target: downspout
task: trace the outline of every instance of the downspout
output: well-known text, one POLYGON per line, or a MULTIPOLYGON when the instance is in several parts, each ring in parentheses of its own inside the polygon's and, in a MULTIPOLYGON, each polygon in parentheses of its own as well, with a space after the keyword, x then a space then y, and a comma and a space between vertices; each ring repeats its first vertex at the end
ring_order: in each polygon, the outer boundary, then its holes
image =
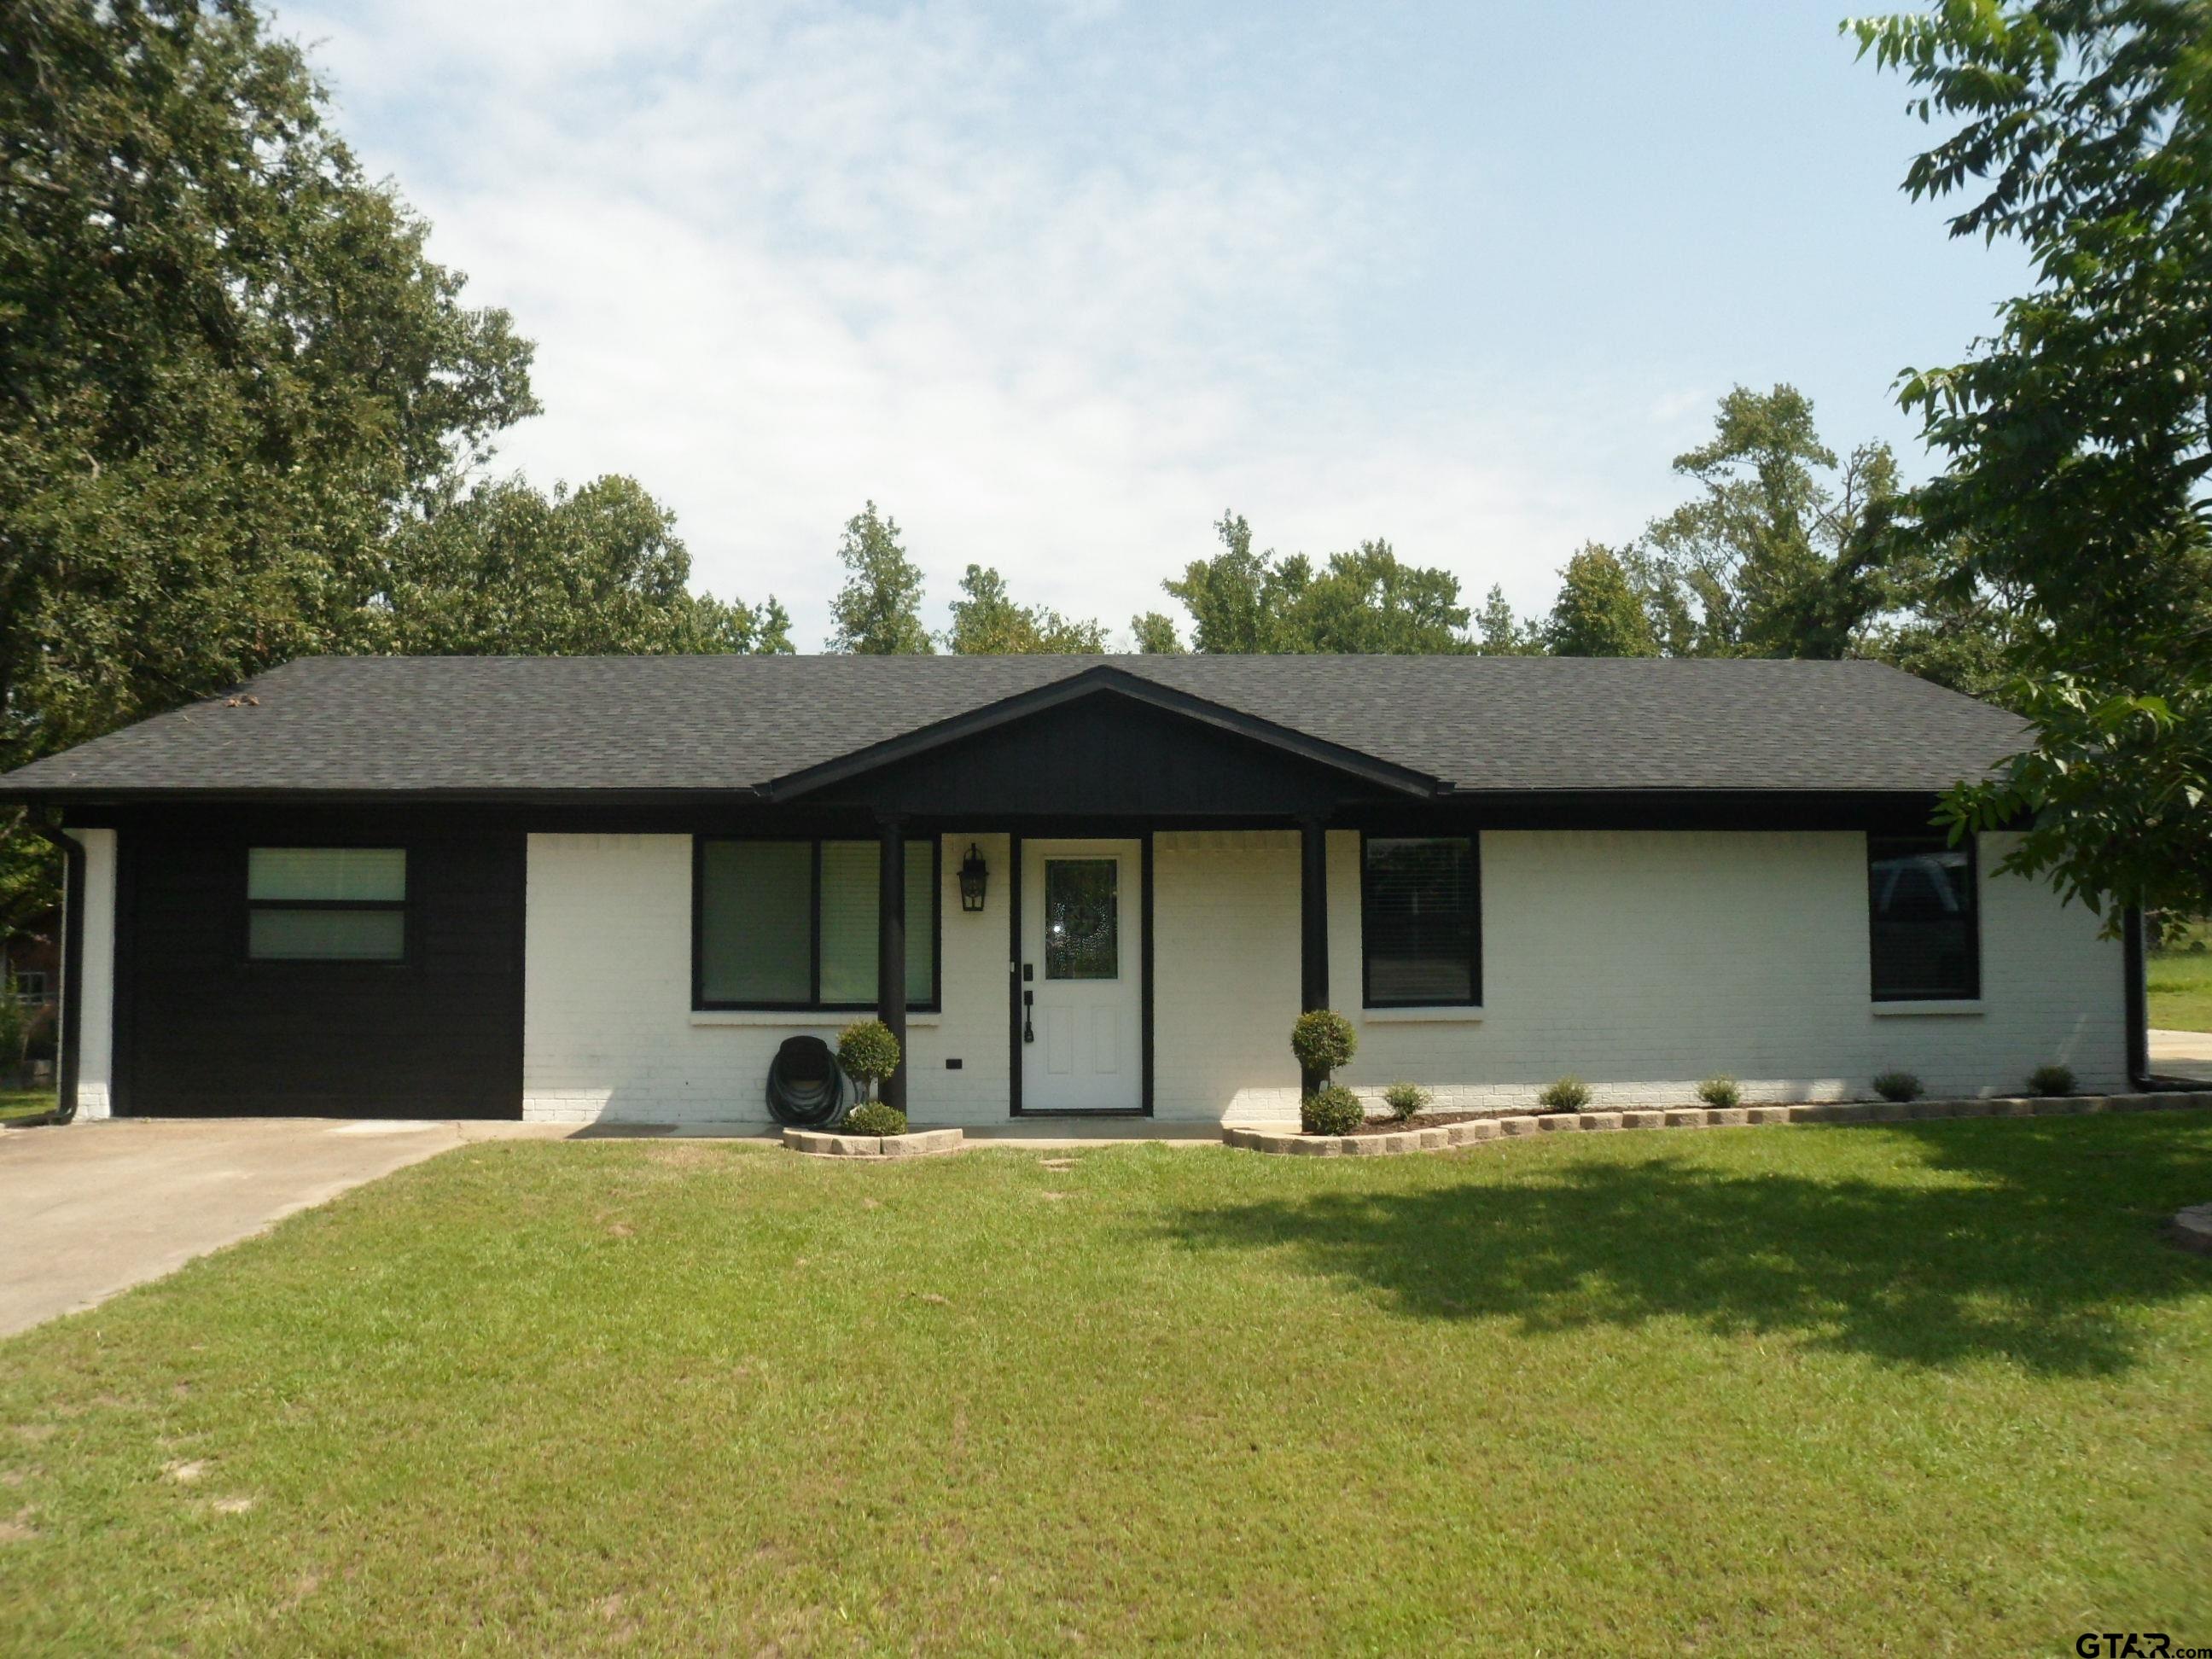
POLYGON ((13 1121, 19 1127, 69 1123, 76 1115, 86 857, 84 847, 58 827, 27 814, 24 826, 59 849, 64 860, 64 928, 61 967, 60 1027, 57 1046, 57 1108, 52 1112, 13 1121))
POLYGON ((2150 1090, 2158 1086, 2150 1070, 2144 921, 2141 909, 2130 907, 2124 913, 2122 927, 2124 951, 2124 1000, 2127 1048, 2127 1067, 2130 1082, 2136 1090, 2150 1090))

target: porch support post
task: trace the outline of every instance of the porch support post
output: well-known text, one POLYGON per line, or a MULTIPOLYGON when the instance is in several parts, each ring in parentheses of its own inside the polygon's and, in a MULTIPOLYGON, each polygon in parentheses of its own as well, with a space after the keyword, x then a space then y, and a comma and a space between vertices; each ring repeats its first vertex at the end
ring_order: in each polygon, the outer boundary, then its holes
MULTIPOLYGON (((1301 1011, 1325 1008, 1328 1004, 1328 933, 1327 897, 1326 825, 1322 817, 1310 817, 1301 820, 1301 1011)), ((1303 1072, 1302 1090, 1309 1094, 1320 1086, 1323 1079, 1318 1073, 1303 1072)))
POLYGON ((906 1110, 908 1072, 907 963, 904 838, 902 820, 888 815, 879 819, 879 908, 878 1015, 898 1044, 901 1061, 893 1074, 881 1082, 880 1097, 885 1103, 902 1111, 906 1110))

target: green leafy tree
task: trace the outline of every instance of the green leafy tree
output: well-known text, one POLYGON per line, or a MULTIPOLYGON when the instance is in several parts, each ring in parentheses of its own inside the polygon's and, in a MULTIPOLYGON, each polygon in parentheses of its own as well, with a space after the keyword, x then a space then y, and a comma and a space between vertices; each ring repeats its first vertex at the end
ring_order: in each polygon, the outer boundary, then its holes
POLYGON ((1851 22, 1863 55, 1908 77, 1920 118, 1958 125, 1910 165, 1905 185, 1914 198, 1963 198, 1950 225, 1954 235, 2018 239, 2035 261, 2033 290, 2001 307, 1996 330, 1957 366, 1907 373, 1900 396, 1947 465, 1917 495, 1899 532, 1941 566, 1954 595, 1980 589, 2014 595, 2023 612, 2015 703, 2035 721, 2034 742, 1997 781, 1960 789, 1948 805, 1954 825, 2027 824, 2005 867, 2042 876, 2109 915, 2129 905, 2202 914, 2212 897, 2212 4, 2206 0, 1991 0, 1851 22))
POLYGON ((789 651, 789 617, 772 596, 760 610, 689 592, 689 552, 673 532, 674 516, 630 478, 608 476, 573 491, 558 485, 549 497, 517 478, 487 483, 398 532, 387 544, 376 591, 358 608, 356 634, 361 648, 412 654, 565 654, 789 651))
POLYGON ((1537 622, 1523 622, 1515 612, 1500 586, 1493 584, 1474 620, 1478 651, 1486 655, 1515 655, 1540 653, 1544 649, 1542 628, 1537 622))
POLYGON ((1791 386, 1780 384, 1764 395, 1739 386, 1721 398, 1712 441, 1676 457, 1674 470, 1698 483, 1701 493, 1648 530, 1639 575, 1656 639, 1674 655, 1842 656, 1865 617, 1863 607, 1879 602, 1877 592, 1838 574, 1856 568, 1870 508, 1896 493, 1895 462, 1884 445, 1866 445, 1843 461, 1819 438, 1810 401, 1791 386))
POLYGON ((1012 600, 998 570, 969 564, 959 585, 963 597, 951 603, 952 626, 945 637, 948 650, 961 654, 1102 653, 1106 649, 1106 629, 1101 623, 1067 618, 1050 608, 1022 606, 1012 600))
POLYGON ((1405 565, 1384 540, 1365 541, 1351 551, 1331 554, 1318 570, 1307 556, 1253 552, 1249 524, 1242 515, 1226 513, 1215 526, 1224 550, 1211 560, 1193 561, 1181 580, 1170 579, 1163 586, 1191 612, 1194 649, 1207 653, 1409 653, 1457 652, 1471 648, 1464 633, 1470 613, 1459 601, 1459 582, 1449 571, 1405 565))
POLYGON ((1562 572, 1562 586, 1546 630, 1546 644, 1555 655, 1589 657, 1643 657, 1658 654, 1644 606, 1616 553, 1599 544, 1589 543, 1571 557, 1562 572))
POLYGON ((371 184, 321 119, 320 94, 291 44, 266 37, 250 6, 16 0, 6 8, 0 78, 0 760, 13 765, 215 689, 288 656, 324 647, 383 534, 487 455, 492 434, 537 408, 529 388, 530 349, 502 312, 465 307, 461 277, 424 257, 425 228, 386 186, 371 184))
POLYGON ((1459 580, 1445 569, 1410 566, 1399 560, 1387 541, 1370 539, 1350 551, 1329 555, 1325 566, 1298 589, 1285 620, 1303 651, 1357 653, 1428 654, 1464 652, 1471 647, 1466 635, 1470 611, 1459 602, 1459 580))
POLYGON ((1948 688, 2010 707, 2018 707, 2020 667, 2033 647, 2033 624, 2016 588, 1982 580, 1955 583, 1950 574, 1960 562, 1950 549, 1936 556, 1905 537, 1884 530, 1875 537, 1869 562, 1840 579, 1864 583, 1875 591, 1874 615, 1854 637, 1851 654, 1882 660, 1948 688))
MULTIPOLYGON (((462 276, 425 256, 426 228, 389 185, 370 182, 325 119, 325 98, 293 44, 269 35, 250 3, 4 0, 0 12, 0 766, 12 766, 215 691, 288 658, 313 652, 769 648, 785 627, 772 599, 761 612, 684 593, 684 558, 663 513, 629 481, 604 481, 549 502, 520 485, 477 485, 500 430, 538 408, 530 389, 531 349, 502 311, 466 306, 462 276)), ((29 926, 58 902, 52 851, 17 826, 0 830, 0 927, 29 926)))
POLYGON ((827 643, 830 650, 862 654, 927 654, 933 651, 931 637, 920 616, 924 588, 923 573, 905 552, 896 520, 880 514, 871 500, 846 526, 837 556, 849 574, 830 607, 835 631, 827 643))
POLYGON ((1182 654, 1185 650, 1172 618, 1158 611, 1133 615, 1131 620, 1132 633, 1139 652, 1146 654, 1182 654))
POLYGON ((58 851, 46 840, 26 829, 21 808, 0 813, 0 943, 38 934, 51 921, 60 897, 61 859, 58 851))
POLYGON ((1250 654, 1287 649, 1276 621, 1282 605, 1283 576, 1272 556, 1253 552, 1250 527, 1243 515, 1226 512, 1214 528, 1225 550, 1210 560, 1191 561, 1181 580, 1169 579, 1162 584, 1167 592, 1182 602, 1193 619, 1192 642, 1194 651, 1212 654, 1250 654))

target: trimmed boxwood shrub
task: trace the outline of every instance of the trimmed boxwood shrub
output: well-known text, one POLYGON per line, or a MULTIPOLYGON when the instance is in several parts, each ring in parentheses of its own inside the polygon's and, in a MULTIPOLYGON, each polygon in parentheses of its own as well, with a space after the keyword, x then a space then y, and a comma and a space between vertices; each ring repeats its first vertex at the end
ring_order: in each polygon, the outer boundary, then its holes
POLYGON ((1339 1085, 1328 1085, 1304 1097, 1299 1115, 1303 1131, 1310 1134, 1340 1135, 1350 1133, 1364 1122, 1364 1108, 1351 1090, 1339 1085))
POLYGON ((2033 1095, 2041 1097, 2069 1096, 2074 1093, 2076 1086, 2076 1077, 2070 1068, 2062 1064, 2051 1064, 2039 1066, 2031 1073, 2027 1079, 2028 1091, 2033 1095))
POLYGON ((1327 1078, 1337 1068, 1349 1062, 1358 1048, 1358 1034, 1351 1020, 1334 1010, 1321 1009, 1303 1012, 1294 1023, 1291 1037, 1291 1047, 1303 1070, 1327 1078))
POLYGON ((900 1136, 908 1133, 908 1120, 903 1113, 884 1103, 871 1101, 856 1107, 848 1115, 840 1132, 865 1136, 900 1136))
POLYGON ((1734 1108, 1741 1103, 1740 1087, 1733 1078, 1722 1075, 1706 1079, 1698 1085, 1697 1093, 1701 1101, 1711 1107, 1723 1109, 1734 1108))
POLYGON ((1878 1075, 1872 1079, 1874 1090, 1883 1100, 1896 1103, 1906 1103, 1917 1099, 1923 1092, 1923 1085, 1916 1075, 1904 1071, 1889 1071, 1878 1075))
POLYGON ((900 1048, 895 1036, 880 1020, 872 1018, 850 1024, 840 1032, 837 1050, 840 1066, 859 1085, 864 1099, 872 1097, 875 1085, 896 1071, 900 1060, 900 1048))
POLYGON ((1385 1090, 1383 1098, 1394 1116, 1402 1121, 1419 1113, 1431 1103, 1431 1097, 1429 1091, 1410 1082, 1395 1082, 1385 1090))
POLYGON ((1537 1096, 1538 1103, 1549 1112, 1568 1112, 1579 1111, 1589 1104, 1592 1094, 1589 1086, 1577 1077, 1569 1074, 1546 1086, 1537 1096))

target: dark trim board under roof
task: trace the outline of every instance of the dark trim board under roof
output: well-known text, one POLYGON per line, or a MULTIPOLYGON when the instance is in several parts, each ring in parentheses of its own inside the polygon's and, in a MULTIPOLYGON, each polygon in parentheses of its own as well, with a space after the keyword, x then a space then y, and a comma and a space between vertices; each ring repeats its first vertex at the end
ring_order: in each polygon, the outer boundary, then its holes
POLYGON ((1339 775, 1378 798, 1507 803, 1880 796, 1921 798, 1990 771, 2026 741, 2017 717, 1881 665, 1860 662, 1455 657, 714 657, 607 658, 318 658, 285 665, 222 696, 151 719, 0 777, 0 799, 64 806, 149 802, 495 803, 520 806, 690 807, 796 801, 826 787, 1094 696, 1169 715, 1339 775))

